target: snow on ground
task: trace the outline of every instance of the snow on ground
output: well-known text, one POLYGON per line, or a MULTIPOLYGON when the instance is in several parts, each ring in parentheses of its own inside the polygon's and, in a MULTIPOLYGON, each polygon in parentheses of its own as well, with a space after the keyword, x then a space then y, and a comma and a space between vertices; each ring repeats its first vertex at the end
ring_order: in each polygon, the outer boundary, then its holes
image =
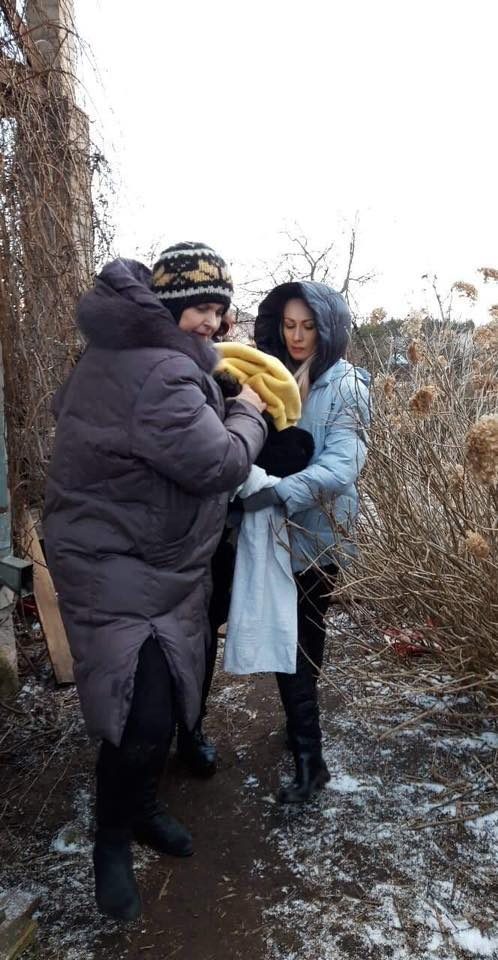
MULTIPOLYGON (((371 695, 382 690, 382 678, 358 688, 358 681, 348 679, 343 643, 338 643, 326 667, 330 685, 322 684, 324 748, 332 779, 325 790, 305 808, 284 808, 277 803, 264 772, 255 777, 261 742, 250 738, 259 703, 257 681, 218 675, 211 708, 241 760, 243 803, 262 814, 267 858, 259 853, 247 880, 259 900, 258 881, 272 892, 262 903, 267 960, 476 960, 487 957, 498 959, 498 924, 496 914, 498 883, 498 814, 496 794, 498 735, 495 729, 468 716, 463 698, 413 697, 407 710, 375 708, 371 695), (412 713, 438 708, 415 727, 397 728, 412 713), (357 706, 368 695, 368 707, 357 706), (346 699, 335 696, 339 686, 346 699)), ((84 771, 72 774, 74 804, 50 835, 43 828, 43 809, 49 797, 40 795, 38 839, 21 851, 18 868, 4 870, 7 887, 27 878, 30 891, 40 897, 42 955, 54 960, 100 960, 99 939, 118 928, 98 915, 94 902, 91 868, 91 802, 88 758, 84 771)), ((19 700, 32 720, 18 755, 30 777, 37 768, 37 735, 43 724, 72 732, 71 738, 54 740, 62 776, 66 755, 84 747, 85 737, 74 691, 54 694, 54 717, 47 710, 47 691, 32 685, 19 700)), ((139 876, 154 868, 155 855, 136 849, 136 864, 139 876)), ((274 727, 265 736, 282 738, 282 716, 270 698, 274 727)), ((291 756, 282 749, 279 773, 283 779, 291 774, 291 756)), ((40 763, 52 748, 49 744, 40 755, 40 763)))
MULTIPOLYGON (((53 690, 31 681, 23 686, 17 701, 28 719, 25 737, 17 750, 18 765, 22 773, 22 793, 25 788, 27 799, 37 796, 36 814, 26 814, 26 831, 17 837, 10 833, 12 845, 10 856, 1 863, 0 888, 7 890, 9 903, 18 896, 38 899, 39 907, 34 916, 39 920, 39 944, 29 952, 29 958, 43 956, 55 960, 102 960, 98 944, 103 935, 117 931, 117 924, 102 917, 95 906, 92 864, 92 835, 93 805, 88 754, 94 752, 88 745, 75 689, 53 690), (53 832, 44 822, 44 813, 58 785, 58 778, 47 794, 40 785, 47 751, 51 750, 39 733, 52 725, 55 745, 52 750, 53 764, 59 769, 62 780, 69 759, 80 751, 83 758, 82 768, 74 776, 70 817, 61 816, 60 826, 53 832)), ((137 846, 135 853, 135 866, 139 878, 150 863, 158 857, 153 853, 137 846)))
MULTIPOLYGON (((342 708, 334 714, 323 708, 324 750, 332 779, 325 790, 306 808, 278 808, 267 802, 268 844, 294 876, 296 882, 282 889, 278 901, 265 911, 267 960, 344 960, 354 958, 381 960, 452 960, 463 958, 498 957, 497 881, 498 877, 498 814, 495 782, 498 740, 495 730, 470 732, 463 716, 462 730, 445 723, 441 730, 433 716, 416 727, 396 731, 391 738, 380 741, 378 736, 407 717, 369 714, 368 725, 358 720, 358 712, 342 708)), ((282 776, 291 772, 290 758, 282 763, 282 776)), ((335 675, 333 656, 327 670, 332 681, 335 675)), ((445 698, 446 713, 452 709, 452 701, 445 698)), ((412 707, 428 708, 414 699, 412 707)))
MULTIPOLYGON (((90 830, 91 816, 91 799, 88 791, 78 791, 75 797, 75 816, 73 820, 63 825, 54 837, 48 848, 43 844, 32 848, 29 869, 29 889, 23 883, 23 892, 39 899, 39 911, 34 915, 40 919, 40 939, 42 955, 64 960, 97 960, 102 956, 97 945, 103 935, 120 929, 113 921, 104 919, 97 911, 94 900, 91 852, 92 846, 90 830)), ((151 852, 135 846, 134 851, 135 870, 139 879, 153 859, 158 858, 151 852)))

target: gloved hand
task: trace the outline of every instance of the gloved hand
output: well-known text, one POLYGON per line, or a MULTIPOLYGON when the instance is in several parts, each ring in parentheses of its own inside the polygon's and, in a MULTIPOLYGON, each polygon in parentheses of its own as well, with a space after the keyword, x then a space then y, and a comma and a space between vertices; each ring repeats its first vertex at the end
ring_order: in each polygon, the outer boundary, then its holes
POLYGON ((276 492, 275 487, 266 487, 246 498, 241 498, 245 512, 254 512, 271 506, 282 505, 282 501, 276 492))
POLYGON ((232 503, 229 504, 226 521, 226 527, 231 530, 239 528, 242 521, 243 515, 242 498, 237 496, 232 503))

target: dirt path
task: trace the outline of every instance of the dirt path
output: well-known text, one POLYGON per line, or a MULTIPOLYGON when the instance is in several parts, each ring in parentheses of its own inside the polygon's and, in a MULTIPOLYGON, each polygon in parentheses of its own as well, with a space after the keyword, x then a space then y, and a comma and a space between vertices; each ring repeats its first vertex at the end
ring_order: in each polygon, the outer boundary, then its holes
POLYGON ((94 908, 90 867, 93 752, 82 727, 74 691, 53 691, 44 681, 27 685, 17 704, 26 719, 12 718, 0 738, 3 884, 31 889, 40 895, 40 945, 35 955, 46 960, 222 960, 364 960, 450 960, 498 956, 497 894, 498 804, 496 793, 498 735, 492 726, 470 717, 471 702, 429 696, 406 703, 402 710, 385 713, 364 699, 382 687, 382 679, 360 687, 349 679, 340 633, 332 637, 327 673, 330 683, 322 688, 325 749, 332 777, 329 787, 305 809, 284 809, 273 801, 278 782, 291 767, 283 746, 282 720, 272 677, 240 680, 218 673, 208 727, 221 748, 222 762, 217 776, 208 782, 193 780, 173 764, 163 793, 171 811, 192 829, 196 855, 185 862, 137 850, 137 871, 145 905, 142 920, 124 929, 102 919, 94 908), (395 727, 422 709, 432 711, 414 728, 395 727))
POLYGON ((122 937, 110 936, 101 957, 124 957, 134 960, 146 956, 156 960, 171 956, 184 960, 212 960, 224 956, 239 960, 264 960, 265 946, 262 912, 274 899, 274 884, 288 882, 292 874, 275 856, 272 872, 262 877, 257 865, 268 859, 265 816, 268 800, 262 796, 261 786, 265 784, 268 793, 275 788, 281 747, 280 737, 267 736, 274 726, 277 706, 272 681, 260 679, 255 683, 235 681, 215 694, 209 730, 222 748, 222 761, 217 776, 206 783, 188 777, 174 762, 163 794, 172 813, 189 825, 194 837, 196 855, 188 862, 160 857, 146 872, 142 886, 144 901, 144 921, 130 934, 124 950, 122 937))

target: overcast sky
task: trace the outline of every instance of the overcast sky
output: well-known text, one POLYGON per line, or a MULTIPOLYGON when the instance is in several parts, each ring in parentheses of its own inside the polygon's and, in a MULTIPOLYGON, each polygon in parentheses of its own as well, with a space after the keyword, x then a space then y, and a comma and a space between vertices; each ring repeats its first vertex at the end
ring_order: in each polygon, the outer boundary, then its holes
MULTIPOLYGON (((117 249, 124 255, 148 256, 148 251, 182 239, 205 240, 232 262, 236 278, 241 278, 247 265, 262 259, 274 260, 283 247, 281 229, 297 220, 316 247, 336 237, 340 264, 346 255, 342 231, 359 216, 358 270, 374 271, 378 278, 363 289, 359 303, 365 312, 380 304, 398 315, 424 303, 422 273, 437 271, 443 288, 455 280, 478 281, 477 266, 498 266, 497 67, 498 3, 494 0, 340 0, 179 0, 75 0, 79 30, 92 51, 100 82, 96 85, 87 63, 82 75, 89 94, 88 109, 100 131, 119 186, 115 212, 117 249)), ((485 305, 498 302, 498 285, 486 285, 474 318, 483 318, 485 305)))

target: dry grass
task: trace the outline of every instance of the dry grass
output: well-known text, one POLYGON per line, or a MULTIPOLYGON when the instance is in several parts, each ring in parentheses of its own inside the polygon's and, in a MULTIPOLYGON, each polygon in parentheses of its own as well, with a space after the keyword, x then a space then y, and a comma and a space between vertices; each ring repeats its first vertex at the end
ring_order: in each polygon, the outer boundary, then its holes
POLYGON ((349 601, 359 630, 355 631, 358 670, 366 677, 379 656, 390 661, 389 688, 394 693, 406 688, 467 690, 484 693, 489 706, 498 706, 498 393, 498 322, 494 319, 475 333, 456 333, 443 325, 427 339, 417 329, 418 341, 409 351, 411 362, 407 370, 380 372, 373 382, 373 416, 368 464, 361 481, 361 519, 358 527, 360 554, 350 567, 338 592, 349 601))

